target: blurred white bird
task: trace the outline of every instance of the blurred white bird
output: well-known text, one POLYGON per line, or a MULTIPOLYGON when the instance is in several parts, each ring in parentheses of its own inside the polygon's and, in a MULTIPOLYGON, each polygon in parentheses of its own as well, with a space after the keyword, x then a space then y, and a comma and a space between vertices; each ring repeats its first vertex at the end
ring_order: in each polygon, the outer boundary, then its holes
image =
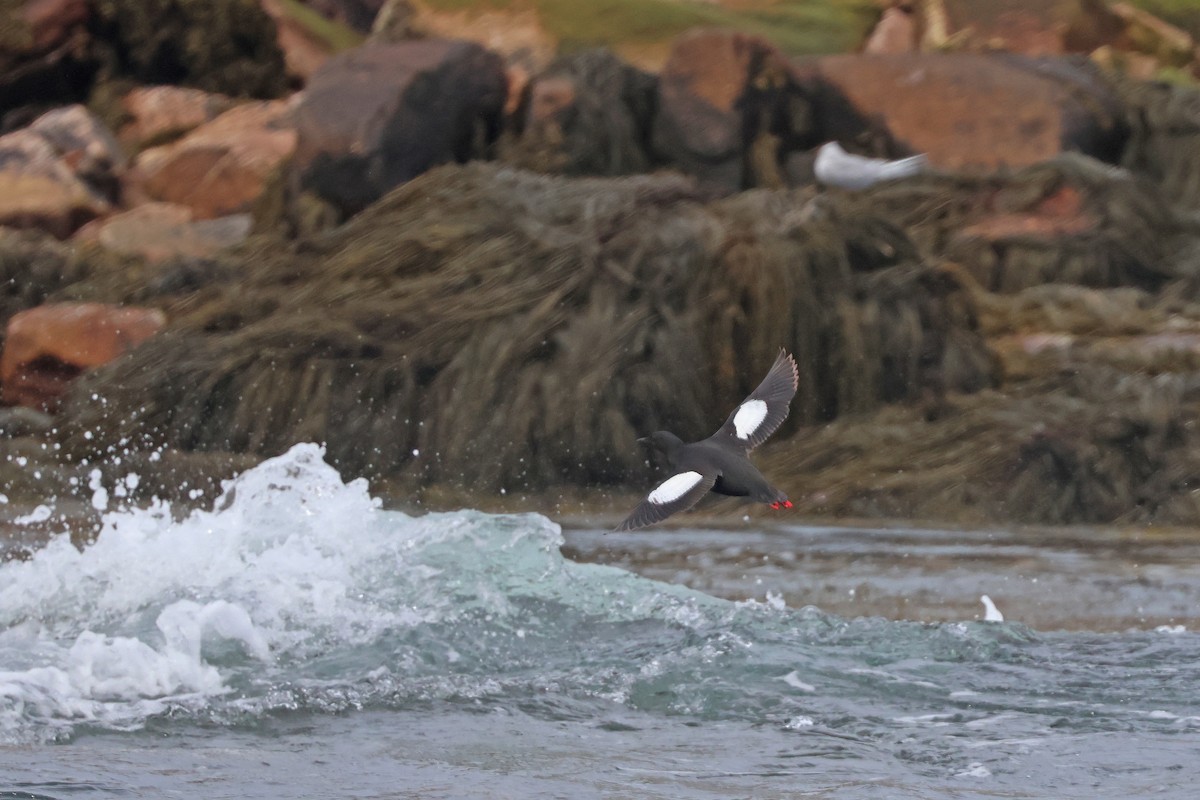
POLYGON ((825 185, 845 189, 864 189, 882 181, 896 179, 916 174, 928 168, 928 158, 923 154, 896 160, 872 158, 849 153, 842 148, 838 142, 832 141, 820 146, 814 165, 814 172, 818 180, 825 185))

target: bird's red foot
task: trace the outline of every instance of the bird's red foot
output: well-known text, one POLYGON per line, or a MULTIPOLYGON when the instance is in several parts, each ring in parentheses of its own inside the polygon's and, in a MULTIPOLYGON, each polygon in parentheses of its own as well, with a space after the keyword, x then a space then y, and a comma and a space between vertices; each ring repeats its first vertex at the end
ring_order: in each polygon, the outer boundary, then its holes
POLYGON ((777 501, 770 504, 771 508, 776 510, 785 509, 783 508, 789 509, 793 507, 793 505, 791 501, 786 500, 781 502, 777 501))

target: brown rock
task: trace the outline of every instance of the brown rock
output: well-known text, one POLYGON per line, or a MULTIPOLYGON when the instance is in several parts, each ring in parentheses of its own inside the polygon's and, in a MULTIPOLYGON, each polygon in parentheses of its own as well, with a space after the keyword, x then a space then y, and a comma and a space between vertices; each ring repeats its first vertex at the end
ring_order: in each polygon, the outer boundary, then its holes
POLYGON ((285 8, 282 0, 259 0, 262 7, 276 24, 278 45, 283 52, 288 74, 295 82, 301 84, 306 83, 311 76, 335 51, 330 42, 315 35, 312 28, 305 25, 285 8))
POLYGON ((302 188, 312 190, 347 214, 355 213, 394 187, 439 164, 479 157, 497 136, 506 90, 506 78, 501 58, 472 43, 440 40, 423 40, 393 44, 373 42, 333 58, 314 75, 297 110, 298 142, 294 162, 302 188))
POLYGON ((1014 56, 956 53, 883 56, 837 55, 797 62, 797 74, 812 87, 813 94, 836 97, 840 102, 817 105, 817 128, 834 134, 828 138, 852 138, 854 128, 869 119, 881 122, 905 151, 926 153, 933 167, 950 170, 992 170, 1000 166, 1019 167, 1046 160, 1064 151, 1078 151, 1112 163, 1118 158, 1127 137, 1118 100, 1099 74, 1064 60, 1033 60, 1014 56))
POLYGON ((136 160, 130 179, 132 191, 145 198, 182 204, 191 208, 197 218, 203 219, 247 212, 260 195, 269 176, 295 150, 296 134, 293 124, 293 103, 287 100, 248 103, 238 106, 197 128, 177 142, 143 151, 136 160))
POLYGON ((0 385, 5 403, 53 410, 71 381, 82 371, 111 361, 155 334, 166 324, 165 314, 157 309, 113 306, 93 303, 63 303, 43 305, 17 313, 9 319, 0 366, 0 385))
POLYGON ((72 168, 79 169, 84 162, 103 162, 116 167, 122 167, 126 158, 116 139, 103 123, 82 105, 76 104, 50 111, 40 116, 29 126, 29 130, 45 138, 72 168))
POLYGON ((160 262, 177 257, 201 258, 244 241, 250 231, 251 219, 249 214, 240 214, 206 220, 195 220, 192 208, 170 203, 152 202, 87 224, 76 233, 75 240, 93 241, 113 252, 139 256, 150 262, 160 262))
POLYGON ((50 144, 67 167, 97 195, 111 201, 117 201, 120 191, 119 184, 127 163, 124 152, 114 136, 102 122, 82 105, 76 104, 45 113, 31 124, 28 130, 40 136, 50 144))
POLYGON ((132 153, 150 146, 160 145, 180 137, 203 124, 209 122, 232 107, 234 102, 225 95, 208 93, 201 90, 175 86, 151 86, 134 88, 121 99, 121 106, 129 120, 118 130, 118 140, 132 153))
POLYGON ((29 43, 31 50, 39 52, 47 51, 67 40, 75 29, 87 21, 91 13, 88 0, 26 0, 22 9, 25 22, 29 25, 30 38, 29 43))
POLYGON ((420 0, 388 0, 380 10, 372 28, 372 40, 393 42, 422 38, 437 38, 473 42, 502 57, 506 65, 519 67, 529 74, 535 74, 549 65, 558 51, 558 40, 547 28, 534 8, 491 9, 480 3, 456 10, 439 10, 420 0))
POLYGON ((34 131, 24 129, 0 137, 0 225, 21 228, 38 228, 64 239, 83 223, 109 210, 109 204, 73 172, 49 141, 34 131))
POLYGON ((899 7, 890 7, 885 10, 879 22, 873 30, 864 46, 863 51, 868 54, 893 54, 913 52, 917 47, 917 24, 911 12, 899 7))
POLYGON ((934 0, 917 4, 923 32, 923 49, 934 50, 945 48, 978 52, 1000 50, 1028 55, 1059 55, 1070 52, 1088 52, 1113 38, 1121 29, 1121 23, 1102 0, 934 0))
POLYGON ((732 189, 778 182, 778 175, 763 175, 763 159, 756 160, 757 170, 750 166, 751 153, 765 141, 775 161, 782 162, 783 154, 795 147, 794 139, 808 135, 809 107, 801 89, 795 84, 785 57, 764 38, 727 30, 703 29, 684 34, 676 39, 659 79, 659 106, 653 129, 653 143, 658 155, 676 166, 707 181, 732 189))
POLYGON ((964 238, 978 238, 993 242, 1018 237, 1049 239, 1081 235, 1095 230, 1100 221, 1096 215, 1085 209, 1082 195, 1074 186, 1064 185, 1052 194, 1044 198, 1029 212, 1002 213, 987 217, 963 228, 958 235, 964 238))

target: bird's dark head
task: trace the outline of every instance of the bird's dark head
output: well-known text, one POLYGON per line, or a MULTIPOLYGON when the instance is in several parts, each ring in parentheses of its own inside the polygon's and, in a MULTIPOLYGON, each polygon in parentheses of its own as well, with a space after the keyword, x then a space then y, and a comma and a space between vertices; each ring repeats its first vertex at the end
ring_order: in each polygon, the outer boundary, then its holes
POLYGON ((678 437, 671 433, 666 431, 657 431, 645 437, 638 439, 638 442, 644 444, 654 451, 669 455, 684 443, 678 437))

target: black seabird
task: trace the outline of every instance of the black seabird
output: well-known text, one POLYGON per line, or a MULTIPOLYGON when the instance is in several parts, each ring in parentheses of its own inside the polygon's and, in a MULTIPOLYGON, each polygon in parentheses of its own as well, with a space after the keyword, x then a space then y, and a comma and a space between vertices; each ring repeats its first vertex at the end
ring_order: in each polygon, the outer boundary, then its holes
POLYGON ((798 387, 798 371, 793 356, 782 350, 764 380, 730 415, 718 431, 703 441, 686 444, 670 432, 658 431, 640 440, 665 453, 674 473, 654 489, 615 530, 622 531, 634 530, 660 522, 675 513, 690 508, 710 491, 729 496, 746 497, 769 504, 776 509, 793 507, 785 493, 773 487, 747 458, 749 452, 767 439, 788 416, 790 402, 798 387))

